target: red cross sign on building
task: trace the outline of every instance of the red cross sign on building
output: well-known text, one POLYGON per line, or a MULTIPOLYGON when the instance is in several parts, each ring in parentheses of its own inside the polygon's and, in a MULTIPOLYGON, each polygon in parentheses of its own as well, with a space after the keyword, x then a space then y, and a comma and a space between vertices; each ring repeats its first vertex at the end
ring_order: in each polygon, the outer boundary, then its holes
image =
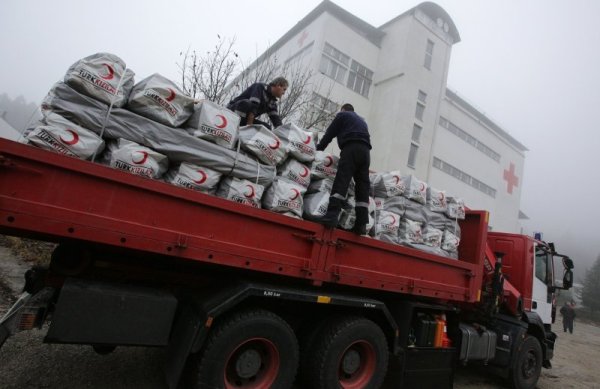
POLYGON ((504 170, 503 174, 503 178, 507 181, 507 192, 511 195, 513 191, 513 187, 517 187, 519 182, 519 178, 515 175, 515 165, 511 162, 508 170, 504 170))

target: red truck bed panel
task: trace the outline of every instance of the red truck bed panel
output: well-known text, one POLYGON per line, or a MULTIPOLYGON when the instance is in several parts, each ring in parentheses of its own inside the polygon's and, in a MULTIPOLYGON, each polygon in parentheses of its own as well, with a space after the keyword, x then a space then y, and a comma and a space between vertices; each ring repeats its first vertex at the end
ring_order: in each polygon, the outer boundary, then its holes
POLYGON ((172 256, 190 260, 303 278, 316 283, 329 282, 465 302, 476 301, 482 278, 483 251, 485 246, 487 214, 481 211, 469 211, 467 219, 460 224, 463 230, 459 253, 461 260, 453 260, 406 247, 357 236, 341 230, 327 230, 318 224, 281 215, 190 190, 159 181, 140 177, 102 165, 69 157, 0 138, 0 232, 10 235, 42 237, 54 241, 68 238, 172 256))

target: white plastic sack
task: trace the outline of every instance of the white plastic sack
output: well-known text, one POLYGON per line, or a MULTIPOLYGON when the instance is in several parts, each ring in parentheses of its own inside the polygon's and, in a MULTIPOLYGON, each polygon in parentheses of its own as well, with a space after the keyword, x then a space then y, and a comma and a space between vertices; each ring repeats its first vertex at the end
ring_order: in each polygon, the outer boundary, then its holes
POLYGON ((117 141, 116 148, 110 151, 110 166, 122 170, 138 175, 151 178, 159 178, 168 168, 168 161, 167 157, 149 148, 121 138, 117 141))
POLYGON ((450 253, 457 252, 460 241, 460 239, 455 235, 451 232, 447 230, 445 230, 443 234, 441 246, 442 249, 450 253))
POLYGON ((306 188, 291 181, 280 178, 276 178, 271 186, 268 188, 263 197, 262 202, 263 207, 272 211, 280 213, 284 213, 288 212, 300 217, 302 216, 303 208, 303 195, 306 190, 306 188))
POLYGON ((372 185, 375 197, 383 197, 385 198, 404 194, 405 190, 406 190, 405 183, 402 179, 400 171, 396 170, 394 171, 386 172, 377 174, 373 176, 373 180, 374 180, 372 185))
POLYGON ((241 147, 254 155, 261 161, 271 166, 275 166, 281 163, 286 157, 286 151, 282 144, 281 140, 271 131, 262 125, 252 125, 239 128, 239 140, 241 143, 241 147))
POLYGON ((462 220, 465 219, 465 208, 464 201, 460 198, 452 196, 447 196, 448 210, 447 208, 446 214, 449 218, 462 220))
POLYGON ((292 123, 288 124, 283 124, 274 130, 275 134, 285 143, 285 147, 289 155, 298 160, 299 161, 308 163, 314 160, 316 152, 316 147, 315 140, 311 132, 304 130, 292 123))
POLYGON ((241 204, 248 205, 259 209, 261 205, 261 199, 265 188, 262 185, 256 184, 244 179, 240 179, 232 177, 226 177, 221 182, 216 194, 219 197, 227 199, 241 204))
POLYGON ((443 235, 443 231, 427 224, 422 230, 423 243, 428 246, 438 248, 441 246, 442 239, 443 235))
POLYGON ((322 192, 329 194, 331 191, 333 184, 333 179, 331 178, 322 178, 318 179, 312 179, 308 188, 307 193, 311 193, 322 192))
POLYGON ((194 112, 185 125, 187 127, 190 134, 201 139, 205 139, 229 149, 234 149, 238 138, 238 134, 240 118, 237 114, 208 100, 204 100, 200 104, 196 106, 194 112))
POLYGON ((159 74, 155 73, 136 84, 133 88, 128 101, 127 108, 131 111, 162 124, 172 127, 178 127, 183 123, 190 118, 194 110, 194 99, 184 94, 173 82, 159 74))
POLYGON ((327 211, 329 200, 329 193, 318 192, 314 193, 305 195, 304 200, 304 213, 310 218, 316 218, 321 217, 325 215, 327 211))
POLYGON ((89 159, 94 155, 101 152, 105 145, 103 140, 93 132, 78 125, 54 113, 48 113, 45 119, 47 125, 39 126, 29 133, 26 137, 29 142, 39 147, 57 152, 66 155, 83 159, 89 159))
POLYGON ((401 178, 404 182, 405 188, 404 196, 412 200, 422 204, 426 204, 426 198, 427 184, 423 181, 420 180, 413 175, 406 175, 401 178))
POLYGON ((384 241, 397 244, 398 242, 398 236, 400 224, 400 216, 391 212, 385 211, 381 211, 377 213, 377 218, 375 228, 375 238, 384 241))
POLYGON ((328 178, 332 180, 334 179, 337 172, 337 168, 339 160, 339 157, 329 153, 322 151, 316 151, 315 158, 311 165, 311 178, 313 179, 328 178))
POLYGON ((176 169, 170 170, 168 174, 167 181, 172 184, 205 193, 211 194, 215 194, 220 179, 222 174, 214 170, 190 163, 184 162, 176 169))
POLYGON ((121 107, 126 104, 130 93, 134 84, 134 72, 126 67, 125 62, 116 55, 108 53, 97 53, 79 60, 70 67, 64 77, 64 81, 74 89, 86 95, 109 105, 114 99, 113 106, 117 107, 121 107))
POLYGON ((310 170, 308 166, 303 163, 296 160, 297 159, 289 158, 277 168, 278 176, 285 178, 298 184, 304 187, 304 189, 308 188, 311 183, 310 176, 310 170))
POLYGON ((423 243, 422 223, 420 222, 404 218, 400 221, 399 230, 399 243, 413 244, 412 243, 418 244, 423 243))
POLYGON ((431 211, 443 213, 447 211, 447 203, 445 191, 436 189, 429 186, 426 191, 426 204, 431 211))
POLYGON ((387 211, 392 212, 402 217, 405 213, 407 206, 412 206, 409 199, 405 197, 401 196, 394 196, 392 197, 382 198, 382 204, 383 210, 387 211))

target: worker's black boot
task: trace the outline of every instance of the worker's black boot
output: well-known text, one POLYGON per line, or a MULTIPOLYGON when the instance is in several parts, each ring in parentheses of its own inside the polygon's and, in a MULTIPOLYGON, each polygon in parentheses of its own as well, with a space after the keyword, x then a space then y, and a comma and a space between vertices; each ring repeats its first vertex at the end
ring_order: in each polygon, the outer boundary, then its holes
POLYGON ((328 207, 326 214, 322 217, 315 219, 316 222, 324 225, 329 228, 334 228, 337 226, 341 209, 342 204, 342 200, 335 197, 330 197, 328 207))
POLYGON ((366 232, 366 227, 368 223, 368 208, 360 206, 362 207, 355 207, 356 217, 354 226, 351 231, 356 234, 361 235, 366 235, 367 231, 366 232))

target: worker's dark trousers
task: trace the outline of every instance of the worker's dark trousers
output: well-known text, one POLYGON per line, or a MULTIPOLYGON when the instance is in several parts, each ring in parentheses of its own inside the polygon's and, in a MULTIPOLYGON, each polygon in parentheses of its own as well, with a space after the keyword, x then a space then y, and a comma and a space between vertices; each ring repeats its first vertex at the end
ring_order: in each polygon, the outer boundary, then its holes
MULTIPOLYGON (((355 184, 356 216, 356 225, 368 223, 368 215, 369 191, 370 185, 369 178, 370 156, 370 150, 369 146, 366 142, 358 141, 351 141, 343 145, 341 152, 337 171, 332 188, 330 198, 331 205, 333 197, 342 200, 346 198, 347 192, 351 179, 354 178, 355 184)), ((337 205, 337 201, 333 201, 333 204, 337 205)))
MULTIPOLYGON (((240 100, 235 103, 231 104, 231 102, 227 107, 227 108, 237 113, 241 118, 240 122, 240 126, 244 126, 247 125, 247 117, 246 117, 248 113, 252 112, 255 106, 248 100, 240 100)), ((255 117, 253 124, 258 125, 262 125, 271 130, 271 125, 265 122, 259 120, 255 117)))

